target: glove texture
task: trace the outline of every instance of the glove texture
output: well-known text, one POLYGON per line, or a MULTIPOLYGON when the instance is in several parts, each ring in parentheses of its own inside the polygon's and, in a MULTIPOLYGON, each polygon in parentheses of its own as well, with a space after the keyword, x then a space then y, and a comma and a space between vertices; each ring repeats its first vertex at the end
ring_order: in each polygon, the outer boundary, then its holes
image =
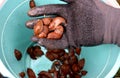
MULTIPOLYGON (((114 44, 120 43, 120 40, 117 41, 118 37, 116 33, 120 32, 117 28, 113 28, 114 24, 117 23, 114 19, 115 18, 114 16, 119 19, 120 19, 116 16, 120 14, 118 10, 112 7, 105 4, 98 0, 60 0, 68 3, 66 4, 53 4, 40 6, 33 8, 28 11, 28 15, 31 17, 35 17, 46 14, 51 15, 57 15, 62 17, 66 19, 67 21, 67 23, 65 27, 65 31, 63 37, 59 40, 40 39, 37 39, 37 38, 33 36, 32 40, 39 43, 39 44, 44 46, 47 48, 52 48, 50 49, 59 48, 78 47, 81 46, 93 46, 105 43, 116 43, 114 44), (117 13, 112 12, 114 11, 117 12, 117 13), (113 18, 112 19, 112 20, 109 19, 113 18), (117 15, 112 15, 115 14, 117 15), (113 11, 111 11, 112 9, 113 11)), ((33 20, 28 20, 30 21, 26 22, 26 26, 31 29, 32 29, 37 20, 37 19, 33 20)), ((120 30, 120 27, 118 27, 119 28, 120 30)))

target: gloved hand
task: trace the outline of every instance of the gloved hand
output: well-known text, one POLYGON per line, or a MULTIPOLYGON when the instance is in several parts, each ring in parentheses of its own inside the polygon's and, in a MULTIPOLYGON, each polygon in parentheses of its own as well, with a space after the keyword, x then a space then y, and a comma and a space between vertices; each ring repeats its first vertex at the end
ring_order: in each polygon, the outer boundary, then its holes
MULTIPOLYGON (((66 19, 67 20, 67 24, 65 27, 66 32, 65 30, 63 37, 59 40, 40 39, 33 37, 32 40, 37 42, 41 45, 45 46, 47 48, 52 48, 50 49, 59 48, 75 47, 84 46, 92 46, 101 44, 106 43, 114 43, 118 44, 120 43, 120 39, 118 35, 117 34, 120 30, 117 29, 119 28, 118 26, 120 23, 116 25, 117 21, 118 20, 113 20, 119 17, 118 16, 116 16, 120 14, 120 12, 119 10, 107 5, 102 2, 98 0, 60 0, 68 3, 66 4, 53 4, 36 7, 29 10, 28 13, 29 16, 33 17, 46 14, 46 15, 48 14, 57 15, 62 17, 66 19), (114 28, 115 25, 117 28, 114 28)), ((33 27, 37 20, 31 20, 27 22, 26 25, 29 28, 33 28, 33 27)))

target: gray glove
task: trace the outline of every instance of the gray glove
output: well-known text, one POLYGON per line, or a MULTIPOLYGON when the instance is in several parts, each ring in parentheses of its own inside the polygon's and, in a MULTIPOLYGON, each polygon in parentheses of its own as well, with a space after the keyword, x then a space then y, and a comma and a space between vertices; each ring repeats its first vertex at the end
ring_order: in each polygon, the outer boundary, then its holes
MULTIPOLYGON (((71 47, 88 46, 93 46, 105 43, 111 43, 120 44, 120 36, 119 36, 116 34, 120 32, 120 26, 119 28, 120 22, 117 21, 120 20, 119 15, 120 17, 120 10, 114 8, 105 4, 102 2, 98 0, 60 0, 68 3, 66 4, 53 4, 41 6, 33 8, 28 11, 28 15, 32 17, 38 16, 46 14, 52 14, 64 17, 67 21, 67 25, 65 27, 66 32, 65 30, 63 37, 59 40, 40 39, 39 39, 35 37, 32 38, 33 41, 37 42, 41 45, 45 46, 47 48, 52 48, 50 49, 57 48, 66 48, 71 47)), ((36 22, 36 20, 31 20, 27 22, 26 25, 29 28, 33 28, 33 27, 36 22)))

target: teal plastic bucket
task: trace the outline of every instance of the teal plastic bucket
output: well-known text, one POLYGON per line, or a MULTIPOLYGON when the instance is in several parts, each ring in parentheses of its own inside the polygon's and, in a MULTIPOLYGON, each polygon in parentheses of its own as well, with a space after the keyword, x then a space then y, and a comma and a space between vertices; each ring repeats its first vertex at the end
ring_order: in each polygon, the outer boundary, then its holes
MULTIPOLYGON (((26 48, 32 44, 31 40, 30 39, 33 34, 33 31, 25 27, 25 22, 33 18, 31 18, 27 16, 27 12, 29 9, 29 5, 28 7, 29 1, 30 0, 6 0, 3 6, 1 7, 0 12, 0 16, 1 20, 0 21, 0 48, 1 46, 0 53, 0 58, 9 71, 12 73, 15 78, 19 78, 19 73, 26 70, 29 66, 31 68, 36 72, 34 73, 38 73, 41 70, 46 70, 50 67, 52 63, 47 59, 43 56, 37 60, 31 60, 29 56, 28 56, 26 52, 26 48), (23 55, 22 59, 19 61, 18 62, 14 56, 14 49, 17 49, 21 51, 23 55)), ((111 78, 114 76, 118 69, 120 65, 120 49, 118 46, 114 45, 110 45, 104 44, 105 45, 101 45, 93 47, 82 47, 82 53, 80 57, 78 58, 85 58, 86 61, 84 69, 88 71, 87 75, 82 78, 111 78)), ((37 3, 37 5, 53 4, 60 3, 65 3, 58 0, 39 0, 35 0, 37 3)), ((44 47, 43 46, 42 49, 45 53, 46 51, 44 47)))

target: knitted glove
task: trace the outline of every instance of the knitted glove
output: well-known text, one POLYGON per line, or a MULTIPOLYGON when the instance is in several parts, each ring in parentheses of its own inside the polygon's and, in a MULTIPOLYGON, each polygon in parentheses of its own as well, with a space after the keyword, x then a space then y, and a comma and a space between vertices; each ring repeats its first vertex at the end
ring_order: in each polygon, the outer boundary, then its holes
MULTIPOLYGON (((120 12, 119 10, 107 5, 102 2, 98 0, 60 0, 68 3, 66 4, 52 4, 40 6, 33 8, 28 11, 28 15, 32 17, 35 17, 46 14, 53 15, 57 15, 62 17, 66 19, 67 21, 67 23, 65 27, 65 31, 62 38, 58 40, 53 40, 47 39, 41 38, 43 39, 39 39, 35 37, 32 38, 32 40, 37 42, 41 45, 45 46, 47 48, 52 48, 50 49, 59 48, 66 48, 71 47, 88 46, 93 46, 105 43, 113 43, 120 44, 120 36, 117 35, 118 32, 120 32, 120 27, 118 27, 120 23, 118 23, 117 19, 120 19, 118 16, 119 14, 120 16, 120 12)), ((27 22, 26 25, 29 28, 33 28, 33 27, 36 22, 36 20, 31 20, 27 22)))

